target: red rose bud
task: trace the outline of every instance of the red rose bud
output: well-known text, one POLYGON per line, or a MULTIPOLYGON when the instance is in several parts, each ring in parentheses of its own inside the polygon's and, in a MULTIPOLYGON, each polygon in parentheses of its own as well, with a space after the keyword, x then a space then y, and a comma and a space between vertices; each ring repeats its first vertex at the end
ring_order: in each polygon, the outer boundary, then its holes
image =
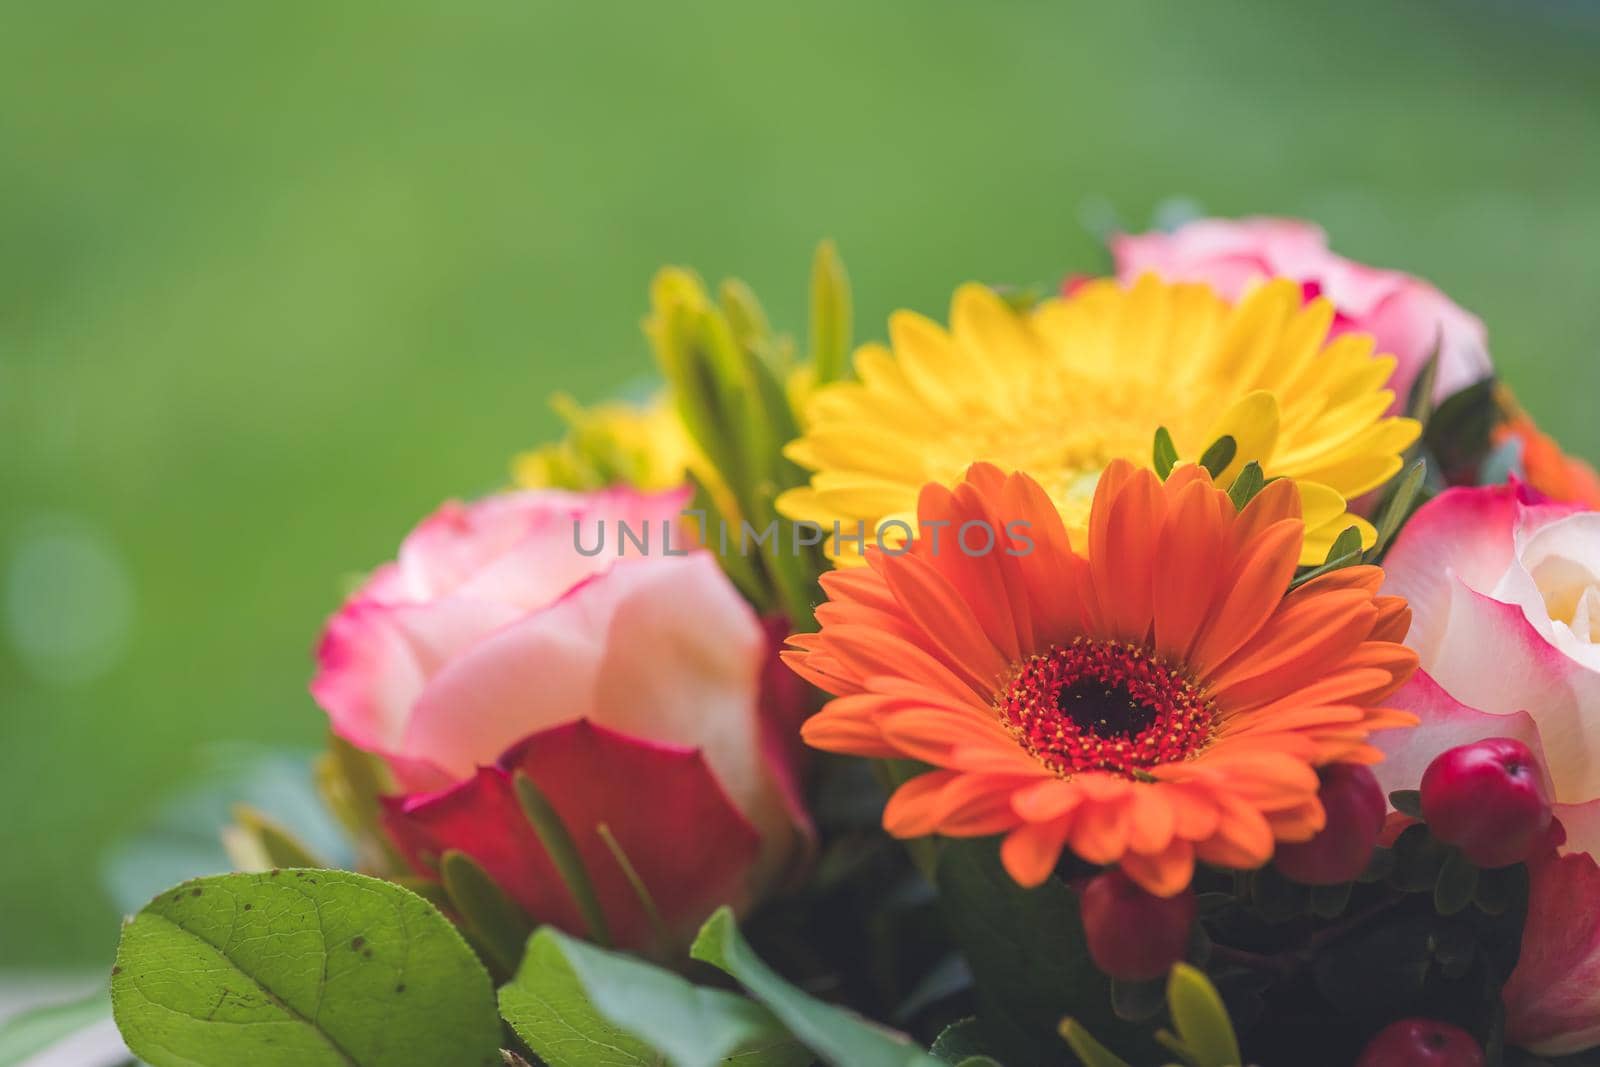
POLYGON ((1387 806, 1383 792, 1371 770, 1359 764, 1335 763, 1321 769, 1319 797, 1326 815, 1325 828, 1306 842, 1278 844, 1275 855, 1276 866, 1285 877, 1306 885, 1334 885, 1352 881, 1366 869, 1384 826, 1387 806))
POLYGON ((1081 895, 1080 909, 1090 956, 1101 971, 1114 979, 1136 981, 1163 977, 1173 964, 1183 959, 1198 910, 1192 890, 1165 899, 1145 892, 1119 869, 1107 869, 1088 882, 1081 895))
POLYGON ((1379 1032, 1365 1048, 1355 1067, 1483 1067, 1485 1060, 1481 1048, 1468 1033, 1456 1026, 1430 1019, 1406 1019, 1394 1023, 1379 1032))
POLYGON ((1421 805, 1425 819, 1435 838, 1458 847, 1472 864, 1485 868, 1498 868, 1524 861, 1538 845, 1552 821, 1551 799, 1542 768, 1526 744, 1507 738, 1492 738, 1445 751, 1428 766, 1421 781, 1421 805))

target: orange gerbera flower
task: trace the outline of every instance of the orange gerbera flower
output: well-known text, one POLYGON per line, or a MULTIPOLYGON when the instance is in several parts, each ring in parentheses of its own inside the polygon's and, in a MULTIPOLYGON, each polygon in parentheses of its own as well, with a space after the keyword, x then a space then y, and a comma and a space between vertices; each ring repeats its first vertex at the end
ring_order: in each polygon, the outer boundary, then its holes
POLYGON ((790 665, 836 698, 803 726, 804 738, 817 748, 872 757, 914 759, 934 768, 899 787, 884 812, 884 826, 895 836, 1005 834, 1001 858, 1019 884, 1040 884, 1068 848, 1090 863, 1116 864, 1151 893, 1173 895, 1189 884, 1196 860, 1242 869, 1264 865, 1278 841, 1306 841, 1324 825, 1315 767, 1332 762, 1376 762, 1368 732, 1417 722, 1383 703, 1413 673, 1418 657, 1402 644, 1410 612, 1401 598, 1377 595, 1382 572, 1368 565, 1337 570, 1289 590, 1305 533, 1292 481, 1272 481, 1240 511, 1197 465, 1179 466, 1166 482, 1119 459, 1103 473, 1090 508, 1086 558, 1073 550, 1056 506, 1032 478, 976 463, 954 490, 930 483, 919 494, 919 536, 900 555, 869 549, 868 567, 834 571, 821 579, 830 599, 816 610, 821 631, 791 638, 790 665))

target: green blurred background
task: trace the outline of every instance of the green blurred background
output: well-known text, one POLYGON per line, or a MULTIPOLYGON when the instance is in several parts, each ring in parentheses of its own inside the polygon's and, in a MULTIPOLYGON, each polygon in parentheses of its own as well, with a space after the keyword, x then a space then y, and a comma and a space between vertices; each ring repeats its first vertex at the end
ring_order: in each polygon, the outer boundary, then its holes
POLYGON ((1040 281, 1101 264, 1092 228, 1114 217, 1141 228, 1164 199, 1188 196, 1216 214, 1279 213, 1317 218, 1347 255, 1424 274, 1490 323, 1496 357, 1531 409, 1575 448, 1600 456, 1600 62, 1600 21, 1591 8, 1475 3, 1216 4, 957 2, 327 4, 0 4, 0 965, 83 968, 108 960, 117 920, 99 885, 99 857, 191 773, 208 741, 316 742, 324 721, 305 693, 311 643, 346 574, 388 556, 407 527, 443 497, 495 487, 511 454, 555 429, 544 399, 556 387, 595 400, 649 370, 638 328, 649 274, 668 260, 749 279, 780 323, 799 324, 809 252, 821 236, 837 238, 856 283, 859 335, 875 335, 897 305, 938 312, 959 280, 1040 281))

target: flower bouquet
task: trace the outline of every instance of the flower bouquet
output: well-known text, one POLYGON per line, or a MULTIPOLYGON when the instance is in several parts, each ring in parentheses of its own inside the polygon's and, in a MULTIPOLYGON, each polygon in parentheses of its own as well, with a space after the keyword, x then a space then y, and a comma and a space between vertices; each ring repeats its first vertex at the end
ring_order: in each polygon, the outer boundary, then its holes
POLYGON ((814 261, 804 346, 775 331, 749 288, 667 268, 654 279, 644 327, 660 373, 659 392, 587 409, 559 399, 566 435, 515 459, 506 490, 436 510, 352 591, 322 632, 311 690, 331 729, 313 778, 346 837, 341 862, 323 858, 282 813, 241 806, 224 833, 235 868, 167 888, 125 923, 110 983, 115 1020, 131 1053, 152 1065, 913 1067, 1434 1065, 1600 1063, 1600 801, 1600 480, 1541 433, 1492 374, 1483 324, 1424 281, 1337 257, 1312 225, 1212 219, 1110 241, 1111 270, 1038 291, 965 284, 944 321, 898 311, 881 341, 853 347, 849 284, 830 245, 814 261))

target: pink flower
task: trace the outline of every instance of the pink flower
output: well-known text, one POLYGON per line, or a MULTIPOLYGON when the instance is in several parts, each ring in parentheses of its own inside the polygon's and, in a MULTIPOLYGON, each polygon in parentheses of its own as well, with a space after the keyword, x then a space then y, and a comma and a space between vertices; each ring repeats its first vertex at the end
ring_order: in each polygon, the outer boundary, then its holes
POLYGON ((1483 322, 1458 306, 1430 284, 1404 273, 1367 267, 1330 252, 1322 229, 1302 221, 1249 217, 1241 220, 1205 219, 1189 223, 1174 231, 1118 236, 1110 241, 1117 277, 1127 283, 1148 272, 1173 281, 1207 282, 1228 299, 1236 299, 1248 286, 1264 278, 1279 276, 1301 281, 1308 299, 1321 295, 1337 310, 1332 335, 1356 331, 1374 336, 1379 352, 1393 355, 1398 363, 1389 383, 1396 396, 1393 411, 1403 405, 1418 374, 1438 343, 1439 363, 1434 400, 1440 400, 1490 375, 1492 369, 1483 322))
POLYGON ((1524 934, 1523 957, 1505 993, 1511 1040, 1543 1055, 1572 1052, 1600 1042, 1600 914, 1600 876, 1593 857, 1600 852, 1600 612, 1600 513, 1546 501, 1521 484, 1448 490, 1425 506, 1406 525, 1387 558, 1385 591, 1407 597, 1414 617, 1406 642, 1419 653, 1423 669, 1393 700, 1422 718, 1417 729, 1376 739, 1389 758, 1375 769, 1386 790, 1416 788, 1426 765, 1443 750, 1493 736, 1512 737, 1528 745, 1543 761, 1566 838, 1563 858, 1530 864, 1534 901, 1524 934))
POLYGON ((688 491, 648 495, 613 489, 588 495, 549 491, 504 493, 471 504, 447 503, 408 535, 395 562, 382 565, 327 624, 311 689, 341 737, 386 759, 406 794, 386 800, 390 833, 419 873, 430 876, 447 848, 470 854, 534 919, 584 934, 583 918, 515 798, 514 775, 526 772, 560 816, 583 858, 615 943, 670 952, 720 903, 744 906, 784 872, 809 830, 795 788, 793 755, 805 697, 772 669, 777 640, 730 584, 709 552, 685 549, 690 536, 675 523, 688 491), (674 944, 655 944, 650 917, 602 825, 653 898, 674 944), (619 537, 619 522, 649 534, 647 555, 619 537))

